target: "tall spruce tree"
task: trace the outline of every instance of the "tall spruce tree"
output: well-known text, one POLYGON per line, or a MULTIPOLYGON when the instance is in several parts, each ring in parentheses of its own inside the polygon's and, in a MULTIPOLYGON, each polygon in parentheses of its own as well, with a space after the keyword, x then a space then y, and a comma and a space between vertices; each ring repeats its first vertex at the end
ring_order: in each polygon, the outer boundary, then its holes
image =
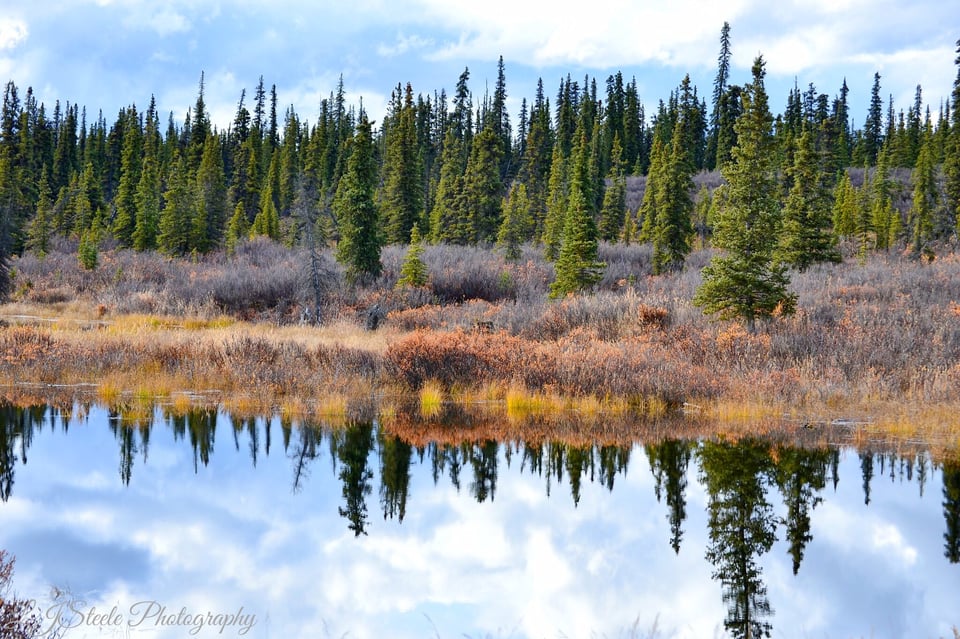
POLYGON ((500 178, 499 166, 503 153, 501 142, 493 127, 488 125, 474 138, 464 177, 464 194, 467 218, 467 224, 471 231, 470 243, 483 243, 494 242, 500 225, 502 213, 503 184, 500 178))
POLYGON ((277 197, 279 189, 279 155, 274 153, 260 196, 258 211, 250 228, 250 237, 263 236, 276 240, 280 238, 279 215, 277 204, 277 197))
POLYGON ((217 136, 209 135, 206 140, 201 161, 196 176, 194 215, 191 230, 191 248, 203 253, 207 252, 216 247, 222 238, 226 222, 227 206, 227 192, 220 141, 217 136))
POLYGON ((659 211, 662 186, 666 184, 669 155, 669 143, 666 139, 665 127, 659 126, 655 128, 652 146, 650 154, 650 162, 643 197, 638 213, 641 221, 638 238, 641 243, 652 242, 653 238, 657 211, 659 211))
POLYGON ((951 100, 952 113, 950 119, 950 130, 945 146, 943 169, 945 183, 944 187, 947 211, 947 215, 952 217, 956 225, 957 233, 960 234, 960 39, 957 43, 955 63, 957 67, 957 75, 954 82, 951 100))
POLYGON ((507 95, 504 60, 501 54, 498 63, 498 76, 489 113, 487 117, 491 118, 493 131, 499 140, 502 153, 500 160, 500 179, 504 182, 508 181, 517 173, 512 153, 510 116, 506 103, 507 95))
POLYGON ((908 222, 911 251, 914 257, 932 257, 933 253, 931 243, 934 238, 935 218, 938 212, 938 191, 936 183, 936 167, 934 163, 932 135, 930 127, 926 128, 916 165, 911 176, 913 188, 911 207, 909 211, 908 222))
POLYGON ((581 130, 573 155, 569 202, 563 232, 563 239, 556 265, 556 278, 550 288, 550 298, 559 298, 587 288, 600 281, 605 264, 598 260, 598 248, 596 227, 588 205, 583 186, 588 181, 588 145, 585 132, 581 130))
POLYGON ((546 202, 546 212, 543 228, 542 240, 545 258, 552 261, 557 259, 563 239, 563 233, 567 212, 570 193, 569 176, 569 159, 563 156, 562 149, 559 144, 555 144, 552 151, 548 194, 546 202))
POLYGON ((619 134, 614 134, 611 152, 610 168, 607 177, 609 183, 604 193, 603 204, 600 211, 599 234, 600 238, 613 243, 620 237, 626 210, 626 187, 625 166, 623 160, 623 152, 619 134))
MULTIPOLYGON (((718 159, 721 155, 718 151, 719 135, 720 131, 723 102, 727 92, 730 70, 731 51, 730 40, 730 25, 725 21, 721 29, 720 50, 718 57, 718 71, 714 83, 712 106, 710 121, 710 130, 707 143, 707 169, 711 170, 716 168, 718 159)), ((726 151, 722 155, 726 158, 726 151)))
POLYGON ((836 241, 830 229, 830 211, 827 192, 814 143, 814 139, 809 127, 804 126, 801 136, 795 143, 794 161, 788 175, 792 183, 783 211, 783 228, 778 247, 775 252, 775 260, 803 271, 816 262, 840 262, 842 257, 836 247, 836 241))
POLYGON ((520 181, 526 185, 526 190, 530 200, 533 222, 533 234, 538 238, 542 235, 545 215, 553 144, 549 102, 544 95, 542 79, 539 79, 537 87, 536 98, 530 114, 528 130, 521 163, 519 177, 520 181))
POLYGON ((666 165, 661 172, 662 183, 656 186, 659 192, 654 217, 652 235, 653 251, 653 272, 657 274, 681 269, 690 249, 690 239, 693 233, 692 220, 693 202, 691 198, 693 165, 691 161, 688 130, 693 124, 685 113, 681 112, 675 124, 670 145, 669 154, 665 154, 666 165))
POLYGON ((874 81, 871 91, 871 97, 867 116, 864 123, 862 143, 863 149, 861 161, 870 166, 874 166, 883 141, 882 126, 882 101, 880 95, 880 75, 877 71, 874 76, 874 81))
POLYGON ((144 154, 140 177, 135 195, 136 217, 132 238, 133 246, 136 250, 142 251, 156 248, 156 241, 159 225, 161 203, 161 170, 159 152, 160 138, 158 128, 159 124, 155 108, 155 101, 151 97, 151 102, 146 114, 144 141, 144 154))
POLYGON ((872 184, 872 191, 870 200, 873 225, 876 235, 876 249, 890 249, 897 241, 900 229, 900 212, 894 209, 892 202, 895 185, 890 176, 889 157, 890 157, 889 146, 886 142, 878 155, 877 165, 872 184))
POLYGON ((165 205, 161 213, 158 228, 157 244, 160 251, 171 256, 183 255, 190 250, 191 226, 194 215, 193 208, 195 202, 194 185, 190 178, 189 159, 178 153, 173 164, 164 197, 165 205))
POLYGON ((387 134, 385 156, 383 167, 384 181, 381 211, 384 220, 387 243, 406 243, 409 239, 413 226, 419 222, 423 213, 423 181, 416 127, 412 85, 407 83, 399 112, 394 115, 394 121, 387 134))
POLYGON ((430 218, 430 240, 435 243, 446 242, 465 244, 469 241, 469 228, 461 222, 465 219, 463 195, 463 173, 465 168, 462 151, 464 143, 457 137, 455 126, 449 126, 445 134, 441 161, 440 174, 430 218))
POLYGON ((340 181, 333 205, 334 210, 340 223, 341 235, 336 254, 338 261, 346 266, 348 279, 354 282, 379 276, 382 269, 380 254, 383 243, 378 212, 374 198, 377 180, 377 169, 370 122, 362 110, 351 145, 346 171, 340 181))
POLYGON ((768 318, 778 309, 784 313, 792 313, 797 299, 788 290, 789 280, 784 266, 775 264, 773 260, 780 224, 780 212, 776 194, 775 159, 773 151, 772 118, 764 85, 764 60, 759 56, 752 66, 752 82, 744 89, 744 113, 735 125, 738 142, 732 153, 732 161, 723 165, 722 171, 727 183, 713 237, 714 246, 722 250, 703 270, 703 281, 694 298, 694 303, 710 314, 716 314, 723 319, 742 318, 752 330, 757 318, 768 318))
POLYGON ((118 189, 114 202, 116 212, 112 227, 113 234, 121 246, 128 247, 133 245, 133 234, 136 222, 136 191, 140 179, 143 149, 143 136, 138 115, 134 106, 125 113, 121 160, 121 172, 118 189))

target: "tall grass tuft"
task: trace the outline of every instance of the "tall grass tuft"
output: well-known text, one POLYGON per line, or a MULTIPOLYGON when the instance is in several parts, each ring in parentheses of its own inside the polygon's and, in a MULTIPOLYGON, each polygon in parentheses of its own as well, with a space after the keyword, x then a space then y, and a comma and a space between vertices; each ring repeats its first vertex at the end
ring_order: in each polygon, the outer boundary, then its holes
POLYGON ((444 393, 442 388, 439 383, 431 380, 426 382, 421 388, 419 392, 420 406, 420 415, 427 419, 436 417, 442 412, 444 401, 444 393))

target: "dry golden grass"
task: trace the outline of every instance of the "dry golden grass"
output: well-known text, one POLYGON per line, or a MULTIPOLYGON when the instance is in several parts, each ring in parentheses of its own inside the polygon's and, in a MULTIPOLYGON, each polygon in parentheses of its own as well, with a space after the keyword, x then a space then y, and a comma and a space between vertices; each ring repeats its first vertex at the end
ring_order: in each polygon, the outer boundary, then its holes
POLYGON ((429 380, 422 387, 419 392, 420 408, 420 413, 423 418, 428 419, 436 418, 442 412, 444 401, 444 394, 442 386, 437 381, 429 380))

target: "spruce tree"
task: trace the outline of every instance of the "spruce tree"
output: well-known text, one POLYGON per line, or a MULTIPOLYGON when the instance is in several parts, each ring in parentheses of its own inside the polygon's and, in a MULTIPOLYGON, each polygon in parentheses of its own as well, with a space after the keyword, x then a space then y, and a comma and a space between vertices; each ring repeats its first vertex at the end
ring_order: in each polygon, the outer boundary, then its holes
POLYGON ((405 90, 402 107, 396 115, 396 120, 386 136, 386 155, 383 167, 384 177, 383 196, 381 202, 381 212, 384 219, 387 243, 400 243, 408 241, 413 225, 418 223, 423 213, 423 179, 417 137, 412 86, 408 83, 405 90))
POLYGON ((9 269, 10 259, 14 252, 19 231, 18 218, 18 209, 22 194, 16 169, 12 158, 8 157, 6 153, 0 151, 0 302, 5 301, 9 293, 10 285, 10 273, 9 269))
POLYGON ((775 257, 777 261, 803 271, 816 262, 840 262, 841 257, 830 229, 831 224, 828 198, 821 170, 818 164, 813 135, 808 127, 804 126, 801 136, 796 142, 793 165, 788 174, 792 184, 783 209, 783 229, 775 257))
POLYGON ((880 74, 875 72, 868 113, 863 127, 863 151, 861 160, 869 166, 875 165, 877 156, 883 142, 882 125, 882 101, 880 97, 880 74))
POLYGON ((892 201, 894 184, 889 175, 889 145, 885 142, 878 156, 876 169, 872 185, 872 191, 870 201, 872 220, 876 235, 876 249, 889 249, 896 243, 900 225, 900 213, 893 208, 892 201))
POLYGON ((274 240, 279 240, 280 233, 279 224, 279 217, 273 194, 274 193, 272 185, 268 182, 264 189, 261 191, 260 206, 257 215, 256 215, 250 228, 250 237, 264 236, 274 240))
POLYGON ((834 191, 834 200, 832 211, 833 232, 836 237, 842 239, 854 236, 859 198, 858 190, 853 186, 848 171, 844 172, 834 191))
POLYGON ((934 238, 935 220, 938 204, 938 191, 936 183, 936 170, 933 157, 932 135, 928 127, 921 146, 919 156, 911 177, 913 187, 911 208, 908 217, 908 225, 911 251, 914 257, 932 257, 933 253, 931 243, 934 238))
POLYGON ((952 111, 949 132, 945 145, 943 169, 945 183, 944 188, 948 216, 951 216, 956 224, 957 233, 960 234, 960 39, 957 43, 955 63, 957 67, 957 76, 954 82, 951 98, 952 111))
POLYGON ((400 277, 397 282, 396 288, 411 287, 416 288, 426 286, 429 277, 428 270, 422 259, 424 247, 418 225, 414 223, 409 240, 410 244, 405 258, 401 266, 400 277))
POLYGON ((89 227, 80 235, 77 255, 80 266, 85 270, 95 270, 99 262, 98 235, 95 229, 89 227))
POLYGON ((871 187, 869 181, 869 169, 864 167, 864 182, 861 188, 857 190, 856 205, 856 212, 854 220, 854 230, 857 243, 857 250, 858 259, 861 264, 865 263, 867 252, 875 242, 874 230, 870 197, 871 187))
POLYGON ((650 158, 649 170, 647 174, 643 197, 638 213, 640 224, 638 239, 641 243, 652 242, 653 238, 657 212, 660 207, 660 198, 662 194, 662 187, 667 181, 668 148, 663 127, 657 127, 654 132, 650 158))
POLYGON ((156 240, 159 226, 161 190, 159 147, 160 140, 153 99, 147 112, 144 145, 144 155, 140 177, 135 195, 136 219, 132 239, 134 248, 139 251, 148 250, 156 248, 156 240))
POLYGON ((757 318, 771 317, 777 308, 784 313, 792 313, 797 299, 787 289, 789 281, 784 267, 773 262, 780 223, 779 205, 776 196, 775 159, 773 151, 772 121, 763 80, 765 74, 763 57, 757 57, 752 68, 752 82, 744 89, 744 113, 736 124, 737 146, 733 148, 731 161, 723 165, 721 169, 727 184, 713 235, 713 245, 722 250, 703 270, 703 281, 694 298, 694 303, 710 314, 716 314, 722 319, 742 318, 752 330, 757 318))
POLYGON ((501 54, 498 63, 498 75, 491 106, 488 116, 491 120, 493 131, 500 142, 501 153, 500 162, 500 178, 502 182, 510 180, 516 172, 511 151, 511 128, 509 114, 506 103, 507 95, 504 62, 501 54))
POLYGON ((354 282, 378 277, 382 269, 380 258, 382 243, 379 215, 374 198, 377 180, 377 168, 370 123, 365 112, 361 111, 360 120, 352 140, 346 171, 340 181, 333 204, 334 211, 340 224, 341 235, 336 254, 337 260, 346 267, 348 280, 354 282))
POLYGON ((193 186, 190 179, 188 159, 178 154, 172 167, 167 189, 164 194, 165 205, 161 213, 158 227, 157 248, 163 253, 173 256, 183 255, 188 252, 195 199, 193 186))
POLYGON ((463 143, 457 138, 455 127, 449 126, 444 138, 444 146, 441 158, 440 176, 430 217, 430 238, 433 243, 446 242, 464 244, 469 241, 469 229, 461 224, 467 217, 464 211, 463 180, 464 164, 462 155, 463 143))
POLYGON ((611 150, 610 168, 607 177, 609 184, 606 188, 600 214, 599 231, 600 238, 613 243, 619 238, 623 225, 626 208, 626 185, 625 168, 622 156, 623 152, 619 134, 615 133, 611 150))
POLYGON ((286 113, 282 144, 278 151, 280 157, 279 166, 279 188, 278 199, 280 216, 283 217, 290 214, 295 199, 297 194, 298 182, 303 169, 302 154, 303 133, 299 119, 291 106, 286 113))
POLYGON ((47 173, 44 171, 41 176, 39 187, 39 196, 35 215, 29 226, 26 247, 34 252, 42 258, 47 252, 52 231, 51 210, 53 205, 47 173))
POLYGON ((494 242, 501 220, 502 212, 503 184, 500 178, 499 168, 503 152, 501 142, 492 126, 485 126, 474 139, 464 178, 464 193, 466 210, 461 212, 467 216, 463 223, 471 230, 469 241, 473 243, 481 243, 494 242))
POLYGON ((220 142, 217 136, 209 135, 205 143, 202 157, 196 177, 196 199, 191 231, 191 248, 204 253, 216 247, 222 238, 226 221, 227 193, 220 142))
POLYGON ((128 247, 133 245, 133 234, 136 222, 136 193, 141 174, 141 167, 143 151, 143 136, 135 107, 131 107, 126 114, 121 157, 121 174, 117 193, 114 202, 116 213, 112 227, 113 234, 121 246, 128 247))
POLYGON ((526 187, 523 183, 517 183, 511 190, 509 197, 503 201, 503 219, 498 234, 497 245, 504 250, 506 259, 513 261, 518 260, 521 255, 520 247, 528 236, 530 225, 530 205, 526 187))
POLYGON ((79 177, 73 202, 73 215, 74 233, 78 238, 91 227, 96 213, 101 207, 99 195, 99 189, 93 163, 88 161, 79 177))
POLYGON ((574 151, 568 208, 563 233, 563 240, 555 267, 557 276, 550 288, 550 298, 559 298, 594 285, 601 280, 605 264, 598 261, 598 248, 596 228, 584 193, 583 184, 589 179, 587 162, 588 146, 585 133, 581 130, 578 142, 574 151))
POLYGON ((653 272, 657 274, 680 269, 690 249, 689 241, 693 231, 691 216, 693 204, 690 194, 693 187, 692 176, 693 168, 689 154, 687 129, 691 123, 682 112, 675 123, 668 154, 662 156, 666 163, 658 172, 660 183, 653 186, 658 192, 652 227, 653 259, 653 272))
POLYGON ((706 169, 711 170, 716 168, 719 155, 725 157, 726 153, 718 153, 719 136, 724 96, 726 95, 730 71, 730 60, 732 54, 730 44, 730 25, 725 21, 721 29, 720 50, 718 57, 718 71, 714 83, 712 106, 710 121, 710 131, 707 144, 706 169))
POLYGON ((555 143, 552 152, 552 159, 550 173, 542 240, 545 258, 552 261, 557 259, 561 247, 569 200, 568 159, 563 156, 561 146, 555 143))
POLYGON ((248 236, 249 230, 249 225, 242 201, 238 202, 235 207, 233 214, 227 224, 224 240, 227 253, 232 254, 238 245, 248 236))
POLYGON ((534 237, 538 238, 542 237, 546 211, 546 205, 551 167, 552 145, 552 133, 549 102, 544 96, 542 80, 539 80, 534 104, 530 114, 530 120, 520 167, 519 180, 525 184, 531 207, 534 237))

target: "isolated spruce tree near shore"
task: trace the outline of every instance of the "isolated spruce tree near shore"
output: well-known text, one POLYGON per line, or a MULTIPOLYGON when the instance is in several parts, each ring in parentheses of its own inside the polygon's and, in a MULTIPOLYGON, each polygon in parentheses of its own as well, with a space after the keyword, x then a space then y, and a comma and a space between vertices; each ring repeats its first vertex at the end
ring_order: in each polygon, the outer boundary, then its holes
POLYGON ((727 182, 713 237, 713 245, 722 250, 703 270, 703 282, 692 301, 708 314, 716 314, 722 319, 742 318, 752 330, 757 318, 770 317, 776 310, 787 315, 795 310, 796 298, 787 290, 789 279, 784 266, 774 263, 773 255, 776 248, 780 223, 780 212, 776 191, 777 187, 772 118, 763 81, 765 73, 763 60, 761 55, 754 61, 752 82, 743 91, 743 113, 736 123, 737 143, 732 152, 732 160, 723 165, 722 173, 727 182))

